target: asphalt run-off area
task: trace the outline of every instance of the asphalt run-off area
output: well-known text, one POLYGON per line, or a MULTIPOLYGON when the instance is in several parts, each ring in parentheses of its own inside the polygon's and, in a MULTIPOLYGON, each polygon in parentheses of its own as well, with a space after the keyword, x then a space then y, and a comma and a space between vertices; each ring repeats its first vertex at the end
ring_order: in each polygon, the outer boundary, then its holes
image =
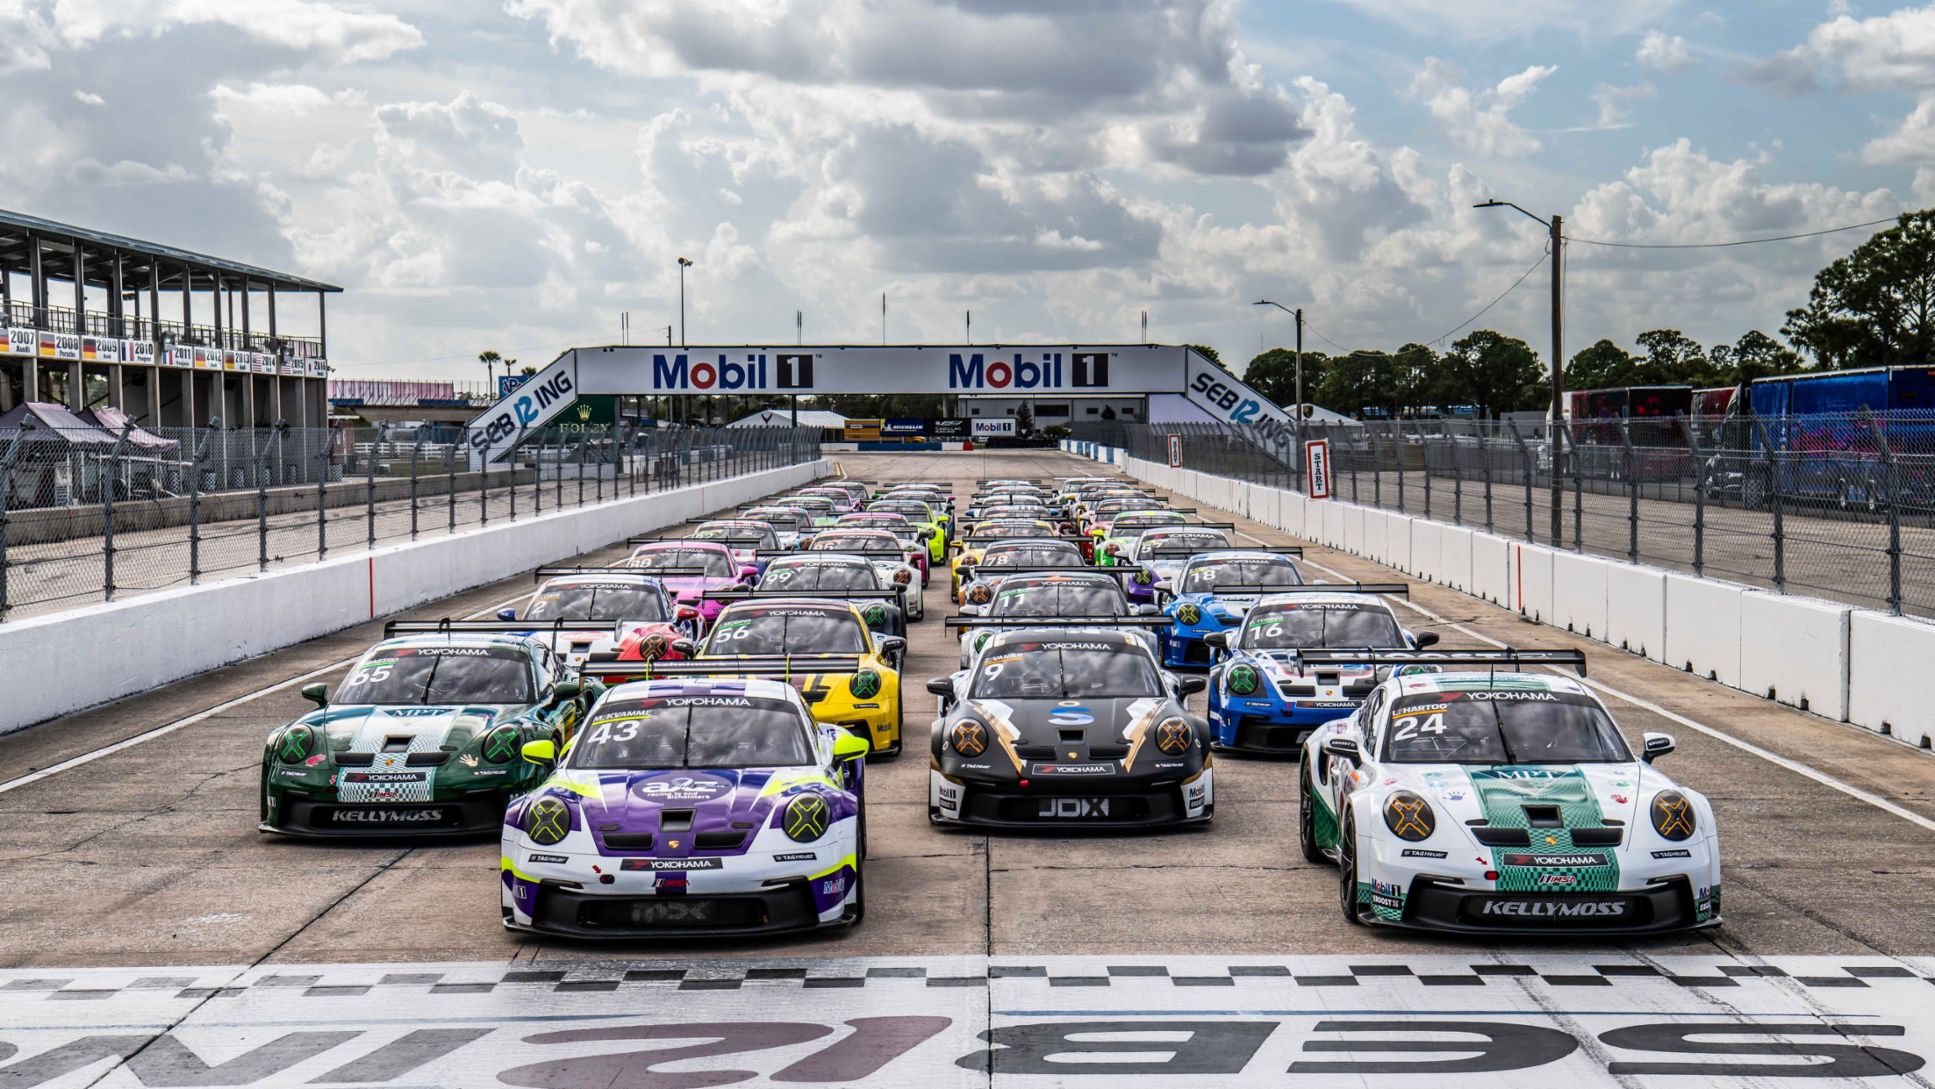
MULTIPOLYGON (((1414 582, 1400 618, 1459 647, 1499 643, 1585 650, 1592 684, 1630 740, 1656 730, 1679 740, 1661 768, 1711 799, 1721 832, 1725 925, 1676 935, 1563 942, 1422 934, 1349 925, 1338 911, 1336 870, 1300 856, 1295 762, 1219 754, 1214 824, 1175 832, 1100 835, 982 834, 928 824, 928 680, 958 669, 958 644, 938 619, 954 612, 941 571, 908 635, 905 756, 869 764, 866 921, 797 939, 596 944, 510 934, 500 924, 498 843, 299 842, 256 831, 263 737, 310 708, 293 679, 331 681, 382 632, 367 624, 0 738, 0 853, 11 877, 0 926, 0 1086, 702 1087, 723 1085, 1220 1087, 1224 1086, 1925 1085, 1935 1046, 1935 835, 1935 762, 1926 753, 1553 630, 1444 587, 1414 582)), ((836 476, 940 480, 964 498, 982 478, 1090 475, 1110 471, 1061 453, 836 454, 836 476)), ((526 575, 411 611, 414 619, 487 614, 531 590, 526 575)), ((1394 570, 1311 544, 1306 575, 1339 583, 1403 581, 1394 570)), ((1304 544, 1238 517, 1240 542, 1304 544)), ((616 546, 578 559, 604 565, 624 555, 616 546)), ((102 648, 102 669, 140 648, 102 648)))

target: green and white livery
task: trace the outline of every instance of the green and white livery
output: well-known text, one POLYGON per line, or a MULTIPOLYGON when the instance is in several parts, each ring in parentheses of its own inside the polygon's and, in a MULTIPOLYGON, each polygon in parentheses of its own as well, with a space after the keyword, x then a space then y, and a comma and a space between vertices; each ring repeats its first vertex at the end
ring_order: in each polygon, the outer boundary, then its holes
POLYGON ((1462 932, 1629 934, 1712 926, 1720 922, 1720 872, 1716 824, 1708 799, 1663 775, 1652 763, 1676 747, 1670 734, 1648 733, 1636 755, 1599 699, 1577 678, 1519 671, 1532 661, 1585 668, 1578 651, 1306 651, 1305 667, 1322 667, 1339 655, 1378 666, 1387 675, 1354 714, 1319 727, 1304 743, 1299 769, 1300 845, 1306 859, 1338 864, 1341 909, 1351 922, 1462 932))

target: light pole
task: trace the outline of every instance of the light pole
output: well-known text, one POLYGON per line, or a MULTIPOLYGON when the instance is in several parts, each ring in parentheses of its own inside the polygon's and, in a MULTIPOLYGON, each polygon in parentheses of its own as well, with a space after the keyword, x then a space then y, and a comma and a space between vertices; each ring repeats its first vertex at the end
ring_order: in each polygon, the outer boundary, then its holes
POLYGON ((1552 340, 1550 367, 1550 421, 1549 440, 1551 445, 1550 530, 1552 544, 1556 547, 1561 544, 1563 533, 1563 495, 1560 432, 1564 420, 1563 339, 1563 217, 1555 214, 1548 221, 1511 202, 1494 199, 1473 206, 1480 209, 1506 207, 1517 211, 1547 228, 1552 266, 1550 307, 1552 340))
POLYGON ((679 343, 681 347, 686 347, 685 308, 685 270, 693 266, 694 262, 681 256, 677 258, 680 278, 680 304, 679 343))
POLYGON ((1257 306, 1271 306, 1290 314, 1295 318, 1296 327, 1295 368, 1295 404, 1293 415, 1300 421, 1304 416, 1303 365, 1302 357, 1303 349, 1303 313, 1302 308, 1291 309, 1271 300, 1262 299, 1253 304, 1257 306))

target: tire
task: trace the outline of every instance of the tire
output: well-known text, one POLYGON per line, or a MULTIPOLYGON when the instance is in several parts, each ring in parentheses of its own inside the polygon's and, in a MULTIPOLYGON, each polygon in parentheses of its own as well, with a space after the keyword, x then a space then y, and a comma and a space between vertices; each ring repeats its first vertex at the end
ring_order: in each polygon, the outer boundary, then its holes
POLYGON ((1300 805, 1298 822, 1299 844, 1303 858, 1308 862, 1323 864, 1331 861, 1322 852, 1315 841, 1314 826, 1314 807, 1317 803, 1307 762, 1300 762, 1299 787, 1299 801, 1300 805))
POLYGON ((1338 852, 1340 908, 1347 922, 1356 925, 1365 925, 1357 904, 1357 892, 1358 876, 1356 860, 1354 817, 1347 814, 1341 824, 1338 852))
POLYGON ((1750 468, 1743 473, 1741 486, 1742 492, 1742 505, 1749 510, 1758 510, 1769 506, 1772 489, 1770 479, 1765 472, 1750 468))
POLYGON ((865 914, 864 891, 864 864, 857 859, 855 868, 853 905, 849 910, 846 925, 851 926, 857 926, 863 921, 865 914))

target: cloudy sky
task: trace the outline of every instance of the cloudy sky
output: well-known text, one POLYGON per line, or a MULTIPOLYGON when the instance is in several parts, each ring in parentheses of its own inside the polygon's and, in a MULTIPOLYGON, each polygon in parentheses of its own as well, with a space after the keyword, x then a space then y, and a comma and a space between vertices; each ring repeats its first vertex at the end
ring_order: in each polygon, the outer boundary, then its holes
MULTIPOLYGON (((1317 333, 1353 348, 1440 338, 1494 299, 1542 256, 1543 228, 1512 213, 1469 208, 1492 194, 1566 217, 1577 239, 1685 243, 1765 236, 1878 219, 1935 201, 1935 6, 1901 8, 1858 0, 1703 3, 1674 0, 856 0, 395 0, 0 0, 1 206, 287 269, 345 286, 330 308, 332 360, 347 377, 482 377, 474 355, 488 346, 539 363, 567 344, 614 341, 625 310, 640 341, 677 319, 676 255, 690 256, 688 330, 693 343, 790 341, 801 309, 808 340, 877 342, 883 290, 892 340, 956 340, 971 308, 976 340, 1135 340, 1145 310, 1153 340, 1209 342, 1237 363, 1289 336, 1287 319, 1246 305, 1261 295, 1304 306, 1317 333)), ((1862 233, 1715 252, 1570 247, 1569 345, 1671 325, 1709 342, 1778 326, 1820 265, 1860 241, 1862 233)), ((1548 344, 1543 269, 1478 322, 1548 344)))

